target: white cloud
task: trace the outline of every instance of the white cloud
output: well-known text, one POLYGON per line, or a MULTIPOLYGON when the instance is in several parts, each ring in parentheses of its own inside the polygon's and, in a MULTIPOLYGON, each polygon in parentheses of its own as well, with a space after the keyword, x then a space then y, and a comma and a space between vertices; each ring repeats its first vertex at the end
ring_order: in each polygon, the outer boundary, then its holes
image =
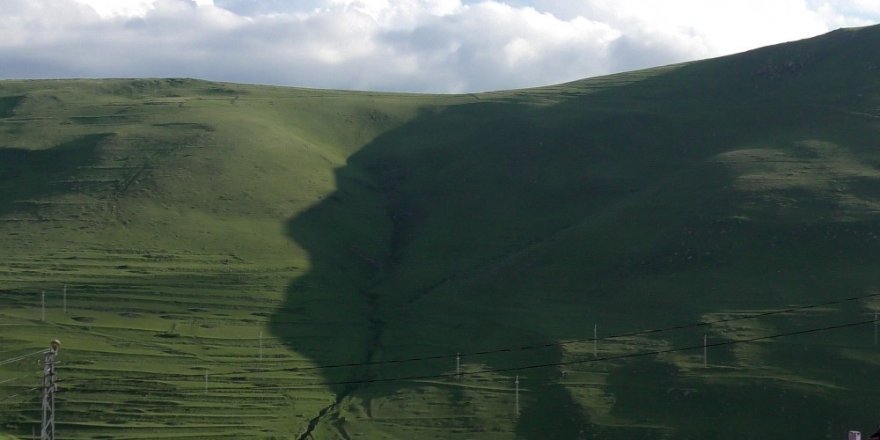
POLYGON ((863 25, 880 21, 880 3, 873 0, 526 0, 128 0, 1 0, 0 5, 0 77, 88 77, 187 76, 219 80, 330 88, 457 92, 533 86, 567 81, 594 75, 725 54, 769 44, 812 36, 842 26, 863 25))
MULTIPOLYGON (((160 0, 75 0, 79 3, 87 6, 91 8, 103 18, 121 17, 131 17, 142 16, 148 13, 150 10, 155 8, 155 3, 160 0)), ((213 6, 213 0, 189 0, 194 4, 198 6, 213 6)))
POLYGON ((801 0, 743 0, 729 1, 695 0, 592 0, 580 2, 563 0, 537 0, 540 6, 562 17, 586 16, 611 25, 631 39, 647 45, 660 44, 673 52, 681 51, 698 56, 707 56, 732 53, 757 47, 815 35, 831 30, 818 11, 801 0))

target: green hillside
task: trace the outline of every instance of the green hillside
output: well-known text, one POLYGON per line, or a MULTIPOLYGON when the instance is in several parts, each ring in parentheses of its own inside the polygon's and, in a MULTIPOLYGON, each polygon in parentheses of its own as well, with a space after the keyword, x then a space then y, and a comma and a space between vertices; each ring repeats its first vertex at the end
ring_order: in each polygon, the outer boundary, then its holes
POLYGON ((525 90, 450 96, 327 91, 213 83, 187 79, 0 81, 0 432, 25 438, 40 421, 38 356, 1 364, 61 339, 57 428, 63 438, 569 439, 598 438, 842 438, 849 429, 869 430, 877 424, 879 348, 871 321, 880 304, 880 30, 876 25, 715 59, 525 90), (710 346, 706 367, 700 347, 705 337, 710 346), (455 378, 457 352, 463 374, 455 378))

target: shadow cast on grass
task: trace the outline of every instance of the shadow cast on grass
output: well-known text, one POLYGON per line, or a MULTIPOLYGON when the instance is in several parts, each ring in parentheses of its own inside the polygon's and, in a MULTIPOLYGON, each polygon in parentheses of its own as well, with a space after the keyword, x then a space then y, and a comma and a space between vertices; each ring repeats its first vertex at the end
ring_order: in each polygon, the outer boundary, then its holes
POLYGON ((75 188, 68 182, 64 182, 76 174, 78 168, 97 163, 100 144, 112 134, 105 133, 84 135, 45 150, 31 150, 13 147, 0 146, 0 216, 16 212, 33 212, 38 210, 38 203, 47 197, 60 194, 74 192, 75 188))
MULTIPOLYGON (((642 224, 651 238, 683 243, 706 228, 722 229, 715 220, 738 213, 740 201, 725 199, 736 177, 713 160, 720 153, 755 142, 776 140, 782 144, 815 135, 855 150, 863 138, 853 138, 847 117, 831 117, 798 100, 801 92, 822 82, 837 46, 831 43, 814 50, 770 48, 733 59, 684 66, 643 80, 598 91, 580 91, 552 106, 531 105, 527 94, 425 111, 411 122, 375 138, 336 172, 337 192, 286 224, 289 238, 310 252, 311 272, 291 282, 284 304, 272 318, 272 330, 292 348, 319 365, 376 362, 490 348, 552 343, 565 339, 590 339, 593 326, 582 321, 559 325, 511 321, 527 307, 541 307, 541 294, 505 279, 503 269, 512 259, 609 212, 621 211, 605 223, 642 224), (625 207, 645 204, 657 210, 649 213, 625 207), (652 214, 666 222, 653 226, 652 214)), ((517 274, 521 279, 536 278, 559 291, 576 292, 591 284, 612 291, 642 277, 675 274, 686 266, 664 266, 672 252, 658 257, 653 269, 651 256, 600 248, 609 258, 565 275, 565 285, 553 277, 552 265, 517 274)), ((564 387, 554 383, 559 369, 549 368, 530 371, 532 383, 541 384, 532 395, 515 430, 525 438, 548 438, 546 432, 557 432, 563 439, 589 431, 587 418, 564 387)), ((322 369, 322 379, 331 383, 444 374, 454 371, 453 360, 445 359, 322 369)), ((559 348, 549 350, 513 351, 475 359, 482 368, 499 369, 564 360, 559 348)), ((734 243, 753 234, 754 225, 727 237, 729 259, 717 258, 700 266, 688 261, 687 270, 719 271, 765 252, 760 246, 745 250, 734 243)), ((700 303, 682 307, 681 311, 640 325, 670 324, 662 319, 697 322, 708 307, 738 301, 707 289, 700 303)), ((600 299, 584 295, 568 298, 574 307, 589 310, 601 305, 622 316, 632 302, 624 295, 600 299)), ((640 299, 645 309, 668 308, 669 300, 652 291, 640 299)), ((340 400, 369 384, 349 383, 329 386, 340 400)), ((834 99, 846 85, 835 82, 816 93, 819 101, 834 99)), ((382 389, 419 388, 418 381, 386 382, 382 389)), ((786 227, 771 222, 756 233, 770 237, 786 227)), ((631 322, 617 322, 617 331, 633 330, 631 322)))

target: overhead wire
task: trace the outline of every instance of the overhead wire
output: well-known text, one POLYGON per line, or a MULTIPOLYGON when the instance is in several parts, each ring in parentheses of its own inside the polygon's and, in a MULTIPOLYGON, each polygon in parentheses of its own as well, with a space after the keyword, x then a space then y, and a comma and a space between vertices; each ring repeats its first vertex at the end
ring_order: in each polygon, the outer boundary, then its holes
MULTIPOLYGON (((299 372, 343 368, 363 367, 390 364, 397 364, 475 356, 479 356, 564 346, 568 344, 584 342, 603 341, 662 333, 670 331, 705 327, 719 324, 784 314, 851 302, 876 297, 880 297, 880 293, 869 294, 774 310, 713 320, 622 333, 596 338, 573 339, 543 344, 537 344, 449 354, 443 354, 384 360, 330 364, 298 367, 264 368, 212 373, 214 377, 232 376, 248 374, 283 372, 299 372)), ((202 374, 191 374, 180 373, 176 374, 163 374, 164 377, 202 377, 202 374)))
POLYGON ((14 381, 15 381, 30 377, 27 375, 24 375, 20 376, 6 379, 4 380, 0 380, 0 385, 14 381))
POLYGON ((45 349, 26 354, 21 355, 11 358, 0 361, 0 366, 8 365, 9 364, 18 362, 34 356, 47 353, 50 349, 45 349))
MULTIPOLYGON (((645 357, 706 348, 728 346, 821 332, 861 326, 877 322, 872 320, 858 321, 762 336, 709 343, 630 353, 594 358, 542 363, 500 368, 494 368, 435 374, 402 376, 398 377, 357 379, 340 381, 323 381, 292 385, 282 385, 239 387, 209 387, 208 390, 213 392, 230 391, 243 392, 252 391, 297 389, 334 386, 440 379, 496 373, 506 373, 544 368, 598 363, 645 357)), ((156 388, 150 392, 159 392, 166 391, 173 394, 200 394, 206 392, 204 387, 176 387, 172 389, 161 390, 156 388)), ((89 392, 102 391, 119 391, 115 388, 103 389, 89 387, 89 392)), ((89 383, 94 382, 89 380, 73 380, 79 383, 89 383)), ((145 382, 160 383, 155 381, 143 381, 145 382)))
MULTIPOLYGON (((0 381, 1 388, 8 389, 12 388, 12 389, 28 387, 32 385, 24 385, 16 382, 24 379, 31 378, 31 375, 20 375, 20 376, 8 378, 0 381)), ((38 351, 24 354, 0 361, 0 366, 12 364, 23 361, 35 356, 47 353, 50 349, 44 349, 38 351)), ((0 402, 7 403, 11 403, 13 398, 26 395, 26 394, 39 389, 41 387, 32 387, 22 391, 19 391, 14 394, 0 397, 0 402)))
MULTIPOLYGON (((783 314, 866 299, 880 296, 880 293, 869 294, 757 313, 713 320, 616 334, 595 339, 572 339, 558 342, 458 353, 425 356, 376 361, 344 363, 302 367, 290 367, 270 369, 264 368, 212 373, 211 377, 279 372, 296 372, 348 367, 357 367, 445 359, 460 357, 494 354, 561 346, 572 343, 594 341, 604 341, 621 338, 654 334, 675 330, 704 327, 718 324, 783 314)), ((342 385, 361 383, 371 383, 376 380, 365 381, 355 380, 336 382, 322 382, 301 386, 319 386, 342 385)), ((5 360, 0 365, 50 351, 45 349, 5 360)), ((190 378, 197 377, 202 378, 202 374, 173 374, 164 373, 162 377, 190 378)), ((591 359, 577 362, 582 363, 627 358, 629 354, 621 357, 591 359)), ((753 340, 718 342, 709 346, 727 345, 742 342, 752 342, 753 340)), ((809 332, 822 331, 839 327, 829 327, 804 331, 809 332)), ((844 326, 862 325, 876 321, 870 320, 844 326)), ((795 332, 773 336, 768 338, 787 336, 801 333, 795 332)), ((421 377, 395 378, 394 380, 415 380, 421 377)), ((659 354, 659 352, 649 352, 641 355, 659 354)), ((517 367, 516 369, 537 368, 535 367, 517 367)), ((763 336, 754 340, 769 339, 763 336)), ((92 382, 101 382, 101 379, 93 379, 92 382)), ((695 347, 686 347, 681 350, 693 349, 695 347)), ((441 375, 432 377, 448 377, 448 375, 441 375)), ((150 380, 138 379, 144 382, 151 382, 150 380)), ((505 369, 496 371, 509 371, 505 369)))
MULTIPOLYGON (((880 293, 872 293, 863 295, 792 307, 708 321, 697 322, 609 335, 597 338, 579 338, 545 343, 463 352, 416 356, 405 358, 382 360, 327 364, 296 367, 289 367, 269 369, 232 371, 215 373, 214 376, 223 376, 258 373, 285 372, 296 372, 371 366, 390 364, 396 364, 477 356, 559 347, 570 344, 597 341, 602 341, 661 333, 670 331, 704 327, 719 324, 784 314, 873 298, 880 297, 880 293)), ((173 376, 196 377, 200 374, 176 374, 173 376)), ((35 354, 44 353, 49 350, 43 350, 35 354)), ((0 361, 0 366, 5 365, 0 361)))
MULTIPOLYGON (((558 347, 576 343, 602 341, 648 335, 683 329, 705 327, 719 324, 784 314, 856 301, 880 296, 880 292, 864 295, 798 306, 751 314, 700 322, 615 334, 598 338, 589 338, 571 339, 541 344, 535 344, 475 351, 422 356, 396 359, 332 364, 298 367, 290 367, 270 369, 262 369, 258 372, 298 372, 351 367, 357 367, 418 362, 432 360, 450 359, 460 357, 480 356, 503 353, 558 347)), ((217 373, 213 376, 237 375, 257 372, 252 370, 240 371, 217 373)), ((195 375, 182 375, 186 376, 197 376, 195 375)))
MULTIPOLYGON (((807 334, 865 325, 874 323, 874 319, 835 325, 743 339, 732 340, 673 348, 595 358, 536 364, 522 366, 499 368, 494 368, 430 375, 421 375, 401 377, 364 379, 330 382, 319 382, 305 385, 310 387, 319 386, 331 386, 419 380, 449 378, 460 376, 522 371, 542 368, 596 363, 658 355, 700 349, 704 347, 717 347, 756 342, 798 335, 807 334)), ((274 389, 279 387, 267 386, 262 389, 274 389)), ((236 391, 242 388, 231 388, 236 391)), ((293 387, 298 389, 304 385, 293 387)), ((255 387, 248 389, 259 389, 255 387)))
POLYGON ((24 396, 31 392, 36 391, 42 388, 43 387, 33 387, 9 396, 4 396, 1 401, 5 403, 11 403, 13 398, 21 396, 24 396))

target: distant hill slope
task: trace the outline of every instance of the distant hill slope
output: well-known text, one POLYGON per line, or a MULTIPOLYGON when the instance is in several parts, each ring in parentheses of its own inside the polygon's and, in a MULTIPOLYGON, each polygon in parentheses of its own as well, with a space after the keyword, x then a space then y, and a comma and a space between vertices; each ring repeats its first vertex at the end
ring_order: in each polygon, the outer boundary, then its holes
MULTIPOLYGON (((880 257, 880 26, 836 31, 819 37, 710 60, 518 91, 448 96, 325 91, 212 83, 194 80, 0 81, 0 304, 2 360, 37 350, 55 336, 63 340, 58 430, 87 438, 531 438, 710 438, 723 432, 737 438, 838 436, 875 425, 874 371, 880 358, 870 320, 879 311, 880 257), (734 341, 862 322, 868 324, 739 344, 734 341), (705 368, 700 346, 705 339, 711 346, 705 368), (41 317, 42 291, 47 298, 46 320, 41 317), (456 379, 456 352, 464 375, 456 379)), ((39 419, 38 370, 30 360, 0 366, 1 429, 23 437, 39 419)))

